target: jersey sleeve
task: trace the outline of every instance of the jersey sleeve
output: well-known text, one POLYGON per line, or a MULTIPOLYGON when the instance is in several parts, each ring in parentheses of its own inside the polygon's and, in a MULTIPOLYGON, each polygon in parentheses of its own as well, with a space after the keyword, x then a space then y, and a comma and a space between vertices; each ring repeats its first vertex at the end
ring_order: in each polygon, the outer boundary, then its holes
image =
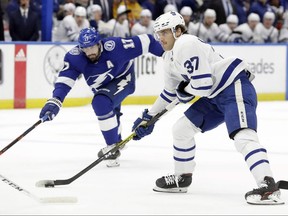
MULTIPOLYGON (((78 70, 73 63, 73 62, 77 62, 75 58, 77 58, 76 56, 72 56, 68 53, 67 53, 64 58, 64 64, 63 68, 59 73, 57 79, 55 83, 55 87, 53 91, 53 97, 59 98, 58 99, 62 102, 63 102, 65 98, 74 85, 76 83, 75 82, 80 75, 81 74, 78 70)), ((76 49, 78 48, 73 48, 76 49)))
MULTIPOLYGON (((143 35, 139 35, 131 37, 125 38, 115 38, 116 47, 115 48, 115 53, 117 54, 117 58, 123 60, 121 61, 125 61, 136 58, 140 56, 149 52, 157 56, 162 56, 162 55, 164 51, 159 42, 154 39, 152 35, 144 34, 143 35)), ((104 49, 106 48, 106 44, 111 43, 110 41, 106 41, 104 44, 104 49)))

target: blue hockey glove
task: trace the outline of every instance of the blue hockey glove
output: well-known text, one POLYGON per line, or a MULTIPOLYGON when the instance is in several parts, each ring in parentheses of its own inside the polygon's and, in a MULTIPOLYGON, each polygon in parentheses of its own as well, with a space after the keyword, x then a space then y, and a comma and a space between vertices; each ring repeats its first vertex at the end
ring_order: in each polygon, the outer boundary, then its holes
POLYGON ((41 111, 39 116, 42 120, 43 118, 43 122, 47 121, 51 121, 57 115, 59 111, 62 106, 62 102, 59 99, 55 98, 50 98, 52 99, 48 99, 41 111))
POLYGON ((180 102, 184 103, 188 103, 190 101, 195 98, 195 96, 186 92, 185 92, 184 88, 189 84, 189 82, 181 81, 178 85, 176 89, 176 93, 177 97, 178 98, 180 102))
POLYGON ((154 124, 153 124, 149 126, 145 126, 145 125, 148 121, 152 119, 152 116, 148 114, 148 109, 145 109, 143 112, 141 117, 137 118, 133 125, 132 130, 133 131, 135 130, 136 135, 133 138, 133 140, 139 140, 148 135, 151 134, 154 128, 154 124))

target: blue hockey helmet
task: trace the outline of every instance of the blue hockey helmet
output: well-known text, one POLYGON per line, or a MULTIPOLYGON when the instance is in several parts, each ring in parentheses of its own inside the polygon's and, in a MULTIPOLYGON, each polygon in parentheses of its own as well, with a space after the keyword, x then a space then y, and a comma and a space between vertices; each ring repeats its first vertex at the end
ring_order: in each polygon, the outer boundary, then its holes
POLYGON ((99 34, 95 28, 93 27, 88 27, 90 28, 85 28, 81 30, 79 36, 78 40, 80 47, 81 48, 85 48, 93 46, 99 42, 101 38, 99 34))

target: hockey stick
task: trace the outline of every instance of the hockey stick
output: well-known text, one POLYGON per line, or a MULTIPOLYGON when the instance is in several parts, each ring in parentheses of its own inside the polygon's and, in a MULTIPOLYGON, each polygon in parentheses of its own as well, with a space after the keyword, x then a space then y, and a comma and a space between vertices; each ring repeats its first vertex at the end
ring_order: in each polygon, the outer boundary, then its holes
POLYGON ((277 188, 282 189, 288 190, 288 181, 281 180, 277 182, 276 185, 277 188))
MULTIPOLYGON (((112 154, 129 142, 136 135, 134 131, 132 134, 125 139, 120 142, 116 144, 116 146, 100 157, 95 161, 84 169, 79 172, 75 175, 70 178, 61 180, 41 180, 37 182, 36 183, 36 187, 53 187, 56 185, 67 185, 74 181, 105 159, 111 154, 112 154)), ((146 123, 146 127, 156 123, 162 116, 172 109, 179 103, 178 99, 176 99, 166 106, 166 108, 159 113, 154 116, 151 120, 146 123)))
POLYGON ((2 175, 0 173, 0 177, 1 181, 7 184, 13 188, 31 198, 40 203, 75 203, 77 202, 77 198, 75 197, 39 197, 35 195, 23 188, 13 182, 2 175))
POLYGON ((44 117, 39 120, 29 128, 23 133, 14 140, 0 151, 0 155, 1 155, 6 151, 20 140, 26 135, 34 129, 41 123, 45 121, 45 120, 49 117, 45 115, 44 117))

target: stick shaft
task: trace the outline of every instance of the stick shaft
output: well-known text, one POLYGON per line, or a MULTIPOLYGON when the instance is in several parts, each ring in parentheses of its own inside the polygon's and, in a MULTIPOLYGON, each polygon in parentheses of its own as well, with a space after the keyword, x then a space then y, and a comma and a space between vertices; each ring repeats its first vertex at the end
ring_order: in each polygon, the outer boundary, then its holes
POLYGON ((40 119, 23 133, 14 140, 0 151, 0 155, 1 155, 6 151, 20 140, 34 129, 41 123, 42 123, 42 121, 44 120, 40 119))
MULTIPOLYGON (((46 181, 51 183, 51 182, 55 185, 65 185, 69 184, 77 179, 88 171, 94 167, 106 158, 106 155, 116 152, 116 151, 127 143, 131 140, 132 140, 135 135, 135 132, 134 132, 131 134, 125 139, 118 143, 117 144, 116 146, 100 157, 98 159, 82 170, 75 175, 70 178, 61 180, 48 180, 46 181)), ((176 99, 167 105, 165 109, 156 115, 149 121, 147 122, 147 126, 154 124, 165 114, 172 109, 179 103, 178 99, 176 99)), ((44 185, 46 188, 45 184, 44 185)))

